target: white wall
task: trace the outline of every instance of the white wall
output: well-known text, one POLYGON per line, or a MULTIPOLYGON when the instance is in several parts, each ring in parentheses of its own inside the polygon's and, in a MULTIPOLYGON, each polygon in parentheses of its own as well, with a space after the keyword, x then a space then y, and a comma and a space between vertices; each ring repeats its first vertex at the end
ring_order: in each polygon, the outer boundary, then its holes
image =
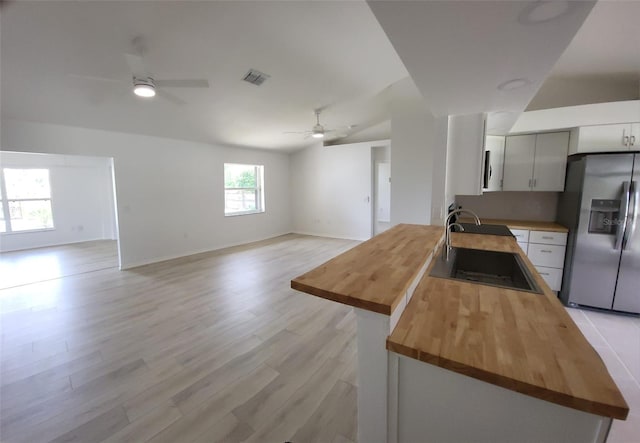
POLYGON ((122 267, 129 267, 277 236, 291 231, 289 200, 289 155, 258 150, 234 148, 155 137, 11 120, 3 120, 1 145, 3 150, 114 157, 114 166, 122 267), (224 217, 223 166, 225 162, 263 164, 265 168, 265 213, 232 217, 224 217))
POLYGON ((54 230, 7 233, 0 234, 0 251, 8 251, 102 239, 116 239, 116 234, 111 159, 102 157, 88 157, 22 153, 0 152, 0 164, 5 168, 49 168, 52 210, 54 218, 54 230))
POLYGON ((447 155, 446 201, 451 204, 457 195, 480 195, 482 191, 482 167, 485 137, 484 125, 485 117, 483 113, 449 116, 447 155))
POLYGON ((446 191, 446 185, 448 166, 448 157, 447 148, 449 120, 447 116, 436 117, 434 124, 433 144, 432 161, 435 167, 432 169, 431 216, 430 224, 437 225, 443 225, 447 212, 447 208, 451 202, 447 200, 446 191))
POLYGON ((371 238, 372 194, 372 146, 380 146, 382 142, 364 142, 360 143, 323 147, 319 144, 295 153, 291 155, 291 183, 292 187, 291 202, 294 232, 305 234, 362 240, 371 238))
POLYGON ((435 118, 428 110, 424 101, 410 77, 393 85, 392 90, 391 108, 392 112, 391 127, 391 142, 393 147, 391 151, 391 221, 392 225, 403 223, 429 224, 431 219, 432 189, 434 147, 437 139, 435 131, 435 118))

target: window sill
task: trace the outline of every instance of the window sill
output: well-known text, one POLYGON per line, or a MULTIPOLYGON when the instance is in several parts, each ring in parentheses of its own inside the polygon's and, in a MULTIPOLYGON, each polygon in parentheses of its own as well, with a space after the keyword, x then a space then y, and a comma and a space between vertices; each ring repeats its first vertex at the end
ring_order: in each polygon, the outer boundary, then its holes
POLYGON ((249 215, 260 214, 266 212, 263 210, 259 210, 257 211, 247 211, 243 212, 229 213, 230 214, 225 213, 225 217, 234 217, 238 216, 249 215))

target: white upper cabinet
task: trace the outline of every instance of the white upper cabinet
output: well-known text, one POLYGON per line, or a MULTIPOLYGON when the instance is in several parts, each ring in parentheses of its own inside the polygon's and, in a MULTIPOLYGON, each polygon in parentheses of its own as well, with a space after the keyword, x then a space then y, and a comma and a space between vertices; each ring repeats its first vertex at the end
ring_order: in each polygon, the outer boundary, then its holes
POLYGON ((535 161, 534 162, 532 190, 537 191, 564 191, 566 169, 567 153, 569 142, 569 132, 557 132, 555 133, 545 133, 536 135, 535 161))
POLYGON ((504 161, 503 186, 503 191, 563 191, 564 185, 566 164, 569 136, 569 132, 556 132, 554 133, 531 134, 506 137, 504 161))
POLYGON ((505 136, 495 136, 487 135, 485 141, 485 162, 483 170, 483 192, 502 191, 503 172, 504 158, 505 136))
POLYGON ((527 191, 531 190, 533 177, 533 168, 535 156, 535 146, 536 134, 526 135, 510 136, 506 137, 504 161, 503 186, 503 191, 527 191))
POLYGON ((584 126, 573 129, 571 146, 569 152, 569 154, 595 152, 608 152, 636 150, 640 150, 640 123, 626 123, 624 124, 596 125, 592 126, 584 126))

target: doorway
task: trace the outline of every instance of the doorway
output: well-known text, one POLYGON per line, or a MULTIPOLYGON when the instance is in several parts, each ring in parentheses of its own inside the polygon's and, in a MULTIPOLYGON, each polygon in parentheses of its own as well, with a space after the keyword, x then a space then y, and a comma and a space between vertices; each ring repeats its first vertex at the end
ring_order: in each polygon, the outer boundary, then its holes
POLYGON ((373 186, 372 229, 372 234, 376 235, 383 232, 391 227, 390 216, 391 190, 390 146, 377 146, 372 148, 373 186))

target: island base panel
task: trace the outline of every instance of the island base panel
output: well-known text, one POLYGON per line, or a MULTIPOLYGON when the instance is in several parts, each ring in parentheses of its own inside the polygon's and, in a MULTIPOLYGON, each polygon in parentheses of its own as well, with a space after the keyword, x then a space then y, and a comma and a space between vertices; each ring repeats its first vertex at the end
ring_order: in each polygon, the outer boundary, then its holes
POLYGON ((397 443, 409 443, 419 441, 457 442, 466 441, 498 443, 556 441, 566 443, 598 443, 606 441, 612 419, 566 407, 525 395, 404 356, 399 355, 397 373, 398 405, 392 413, 397 417, 397 443))

